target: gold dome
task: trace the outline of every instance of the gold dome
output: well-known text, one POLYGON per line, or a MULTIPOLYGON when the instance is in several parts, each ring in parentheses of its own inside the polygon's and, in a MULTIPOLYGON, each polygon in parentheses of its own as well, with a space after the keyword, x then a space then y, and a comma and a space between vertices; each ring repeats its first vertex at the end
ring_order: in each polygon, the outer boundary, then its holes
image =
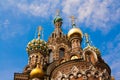
POLYGON ((44 74, 43 70, 40 68, 38 64, 37 63, 37 67, 30 72, 30 78, 43 78, 44 74))
POLYGON ((70 36, 76 33, 80 34, 81 38, 83 36, 82 31, 78 28, 72 28, 68 33, 68 38, 70 38, 70 36))
POLYGON ((111 80, 115 80, 115 79, 112 75, 111 80))

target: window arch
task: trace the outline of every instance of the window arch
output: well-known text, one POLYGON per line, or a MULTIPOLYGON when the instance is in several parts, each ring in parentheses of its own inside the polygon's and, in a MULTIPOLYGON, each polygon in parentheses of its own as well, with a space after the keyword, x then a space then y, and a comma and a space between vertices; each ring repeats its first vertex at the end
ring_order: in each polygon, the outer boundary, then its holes
POLYGON ((51 48, 49 51, 49 61, 50 63, 53 62, 53 52, 51 48))
POLYGON ((36 59, 35 61, 37 64, 38 60, 38 55, 36 55, 36 59))
POLYGON ((64 56, 65 49, 64 48, 60 48, 59 51, 59 58, 65 57, 64 56))
POLYGON ((31 57, 29 57, 29 65, 31 62, 31 57))
POLYGON ((89 50, 85 52, 85 57, 86 61, 91 62, 94 64, 98 61, 98 59, 96 53, 93 51, 89 50))

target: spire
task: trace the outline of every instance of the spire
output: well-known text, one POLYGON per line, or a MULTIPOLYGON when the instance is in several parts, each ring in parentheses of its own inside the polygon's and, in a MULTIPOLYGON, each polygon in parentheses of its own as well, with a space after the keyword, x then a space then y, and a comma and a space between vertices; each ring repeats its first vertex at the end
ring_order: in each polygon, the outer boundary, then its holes
POLYGON ((87 46, 90 46, 89 36, 86 32, 84 35, 85 37, 87 46))
POLYGON ((72 26, 72 28, 76 27, 75 20, 76 18, 73 16, 69 17, 71 18, 72 26))
POLYGON ((38 39, 40 39, 40 35, 42 28, 40 25, 38 28, 38 39))

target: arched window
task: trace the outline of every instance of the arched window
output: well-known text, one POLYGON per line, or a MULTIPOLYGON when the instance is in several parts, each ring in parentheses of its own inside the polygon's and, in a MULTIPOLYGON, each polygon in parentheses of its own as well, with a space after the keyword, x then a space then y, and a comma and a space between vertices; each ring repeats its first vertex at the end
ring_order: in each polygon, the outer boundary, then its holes
POLYGON ((86 61, 91 62, 94 64, 96 63, 98 59, 97 60, 97 56, 95 52, 87 51, 86 50, 85 55, 86 61))
POLYGON ((35 62, 37 63, 38 61, 38 56, 37 54, 35 62))
POLYGON ((60 31, 60 37, 62 37, 62 33, 60 31))
POLYGON ((51 49, 49 51, 49 61, 50 63, 53 62, 53 53, 51 49))
POLYGON ((65 49, 64 48, 60 48, 59 51, 59 58, 62 58, 64 55, 65 49))
POLYGON ((31 57, 29 57, 29 65, 31 62, 31 57))
POLYGON ((54 37, 54 33, 52 33, 52 39, 54 37))

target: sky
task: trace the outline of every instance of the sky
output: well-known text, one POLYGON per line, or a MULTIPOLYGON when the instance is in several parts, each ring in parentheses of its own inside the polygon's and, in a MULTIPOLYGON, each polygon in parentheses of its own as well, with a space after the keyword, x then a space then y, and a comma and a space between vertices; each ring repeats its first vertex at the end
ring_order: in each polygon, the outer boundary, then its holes
MULTIPOLYGON (((76 25, 81 29, 83 33, 88 33, 90 36, 91 44, 99 49, 102 57, 105 61, 110 67, 112 71, 112 75, 114 76, 116 80, 120 80, 120 67, 119 69, 120 63, 120 0, 0 0, 0 76, 0 80, 13 80, 14 74, 14 72, 22 72, 25 66, 27 65, 28 61, 28 56, 26 51, 26 47, 29 41, 30 41, 36 37, 37 31, 37 27, 42 25, 43 29, 43 35, 42 40, 43 38, 47 42, 48 38, 53 31, 54 29, 53 19, 54 19, 56 12, 57 8, 58 9, 60 10, 60 14, 63 19, 62 31, 63 30, 66 35, 71 28, 71 21, 70 16, 74 15, 76 19, 76 25)), ((85 43, 83 41, 83 48, 85 47, 85 43)))

